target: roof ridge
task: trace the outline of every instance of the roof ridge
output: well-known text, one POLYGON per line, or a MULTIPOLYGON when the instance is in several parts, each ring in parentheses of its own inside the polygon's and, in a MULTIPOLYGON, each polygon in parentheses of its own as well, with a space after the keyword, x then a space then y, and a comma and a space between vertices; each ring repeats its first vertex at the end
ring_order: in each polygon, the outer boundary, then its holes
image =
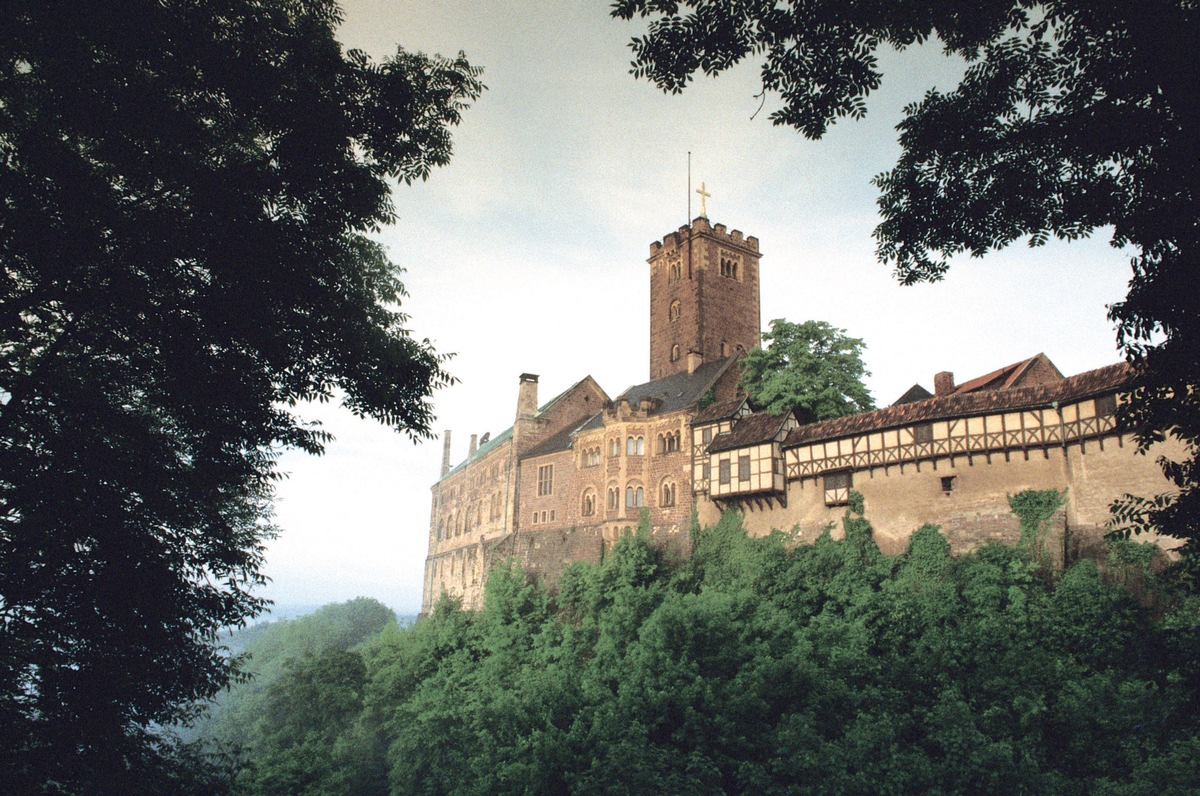
POLYGON ((788 444, 799 444, 808 440, 850 435, 939 418, 1011 409, 1072 399, 1082 399, 1098 393, 1120 387, 1133 375, 1129 363, 1119 362, 1071 376, 1050 384, 1033 385, 1005 390, 991 390, 939 396, 803 425, 789 433, 788 444))

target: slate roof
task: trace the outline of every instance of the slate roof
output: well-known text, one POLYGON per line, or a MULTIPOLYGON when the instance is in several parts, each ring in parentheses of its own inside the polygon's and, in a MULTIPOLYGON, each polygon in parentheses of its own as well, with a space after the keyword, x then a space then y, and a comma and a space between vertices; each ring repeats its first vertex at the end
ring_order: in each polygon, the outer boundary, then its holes
MULTIPOLYGON (((480 445, 474 455, 469 457, 454 467, 441 479, 437 483, 465 468, 470 462, 481 458, 489 453, 495 448, 511 439, 514 430, 511 426, 490 439, 487 443, 480 445)), ((539 407, 536 414, 540 415, 589 378, 584 377, 539 407)))
POLYGON ((522 455, 522 459, 534 457, 567 450, 571 448, 572 438, 578 429, 578 426, 569 425, 541 442, 522 455))
MULTIPOLYGON (((659 402, 654 414, 664 414, 684 409, 699 401, 735 361, 737 357, 728 357, 701 365, 694 373, 682 372, 630 387, 614 400, 614 404, 624 398, 635 408, 643 398, 650 398, 659 402)), ((576 430, 583 431, 603 427, 604 412, 599 412, 576 430)))
POLYGON ((708 448, 708 452, 712 453, 766 443, 774 440, 788 419, 788 415, 773 416, 765 412, 760 412, 745 417, 738 421, 731 431, 722 433, 713 439, 708 448))
POLYGON ((1042 406, 1055 402, 1078 400, 1117 390, 1131 379, 1133 371, 1127 363, 1117 363, 1048 384, 1006 389, 976 390, 963 394, 955 393, 805 425, 792 430, 783 444, 790 447, 818 440, 833 439, 938 419, 968 416, 1042 406))

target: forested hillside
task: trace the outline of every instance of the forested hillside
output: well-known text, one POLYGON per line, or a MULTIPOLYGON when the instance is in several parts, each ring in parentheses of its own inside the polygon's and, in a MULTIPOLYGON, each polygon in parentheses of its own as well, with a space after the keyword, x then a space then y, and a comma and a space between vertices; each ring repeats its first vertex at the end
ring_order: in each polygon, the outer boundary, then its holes
POLYGON ((715 528, 696 531, 693 557, 671 561, 638 533, 621 540, 602 563, 573 565, 553 594, 510 569, 492 572, 483 610, 469 615, 444 602, 431 617, 403 630, 380 616, 379 633, 360 620, 335 643, 309 644, 299 656, 261 658, 258 688, 236 692, 227 710, 224 736, 245 748, 235 787, 242 794, 371 793, 1192 793, 1200 789, 1200 626, 1196 598, 1176 595, 1151 573, 1149 551, 1121 542, 1106 563, 1083 561, 1060 573, 1039 565, 1035 547, 990 546, 955 559, 935 527, 919 529, 902 557, 880 555, 865 519, 848 512, 842 534, 828 533, 813 545, 791 546, 787 533, 749 540, 732 513, 715 528))

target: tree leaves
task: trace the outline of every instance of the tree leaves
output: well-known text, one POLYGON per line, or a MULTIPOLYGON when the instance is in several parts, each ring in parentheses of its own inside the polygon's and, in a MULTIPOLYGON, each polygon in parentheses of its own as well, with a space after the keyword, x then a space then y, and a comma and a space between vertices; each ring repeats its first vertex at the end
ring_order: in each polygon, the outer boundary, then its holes
POLYGON ((367 234, 393 219, 388 178, 421 179, 450 156, 449 130, 480 91, 479 70, 465 61, 405 53, 378 65, 342 53, 332 31, 340 12, 330 0, 124 2, 7 3, 0 15, 0 452, 0 702, 18 741, 3 746, 2 765, 28 777, 28 787, 51 778, 82 790, 95 781, 117 790, 138 773, 123 762, 155 753, 147 728, 186 718, 191 703, 215 693, 234 669, 212 644, 217 628, 240 623, 260 610, 260 570, 280 445, 319 452, 329 436, 295 414, 300 401, 342 395, 347 406, 417 438, 429 436, 431 392, 450 381, 442 355, 408 333, 399 272, 367 234))
POLYGON ((844 331, 819 320, 796 324, 776 318, 762 338, 767 347, 750 350, 742 361, 742 386, 755 404, 776 415, 795 410, 802 422, 812 422, 874 409, 874 403, 862 380, 869 375, 862 360, 862 352, 865 346, 861 339, 847 337, 844 331))
MULTIPOLYGON (((1055 577, 1034 577, 1036 566, 1022 550, 994 544, 955 559, 936 527, 919 528, 898 558, 881 555, 864 518, 847 514, 839 540, 828 533, 812 545, 796 545, 788 533, 749 539, 732 511, 714 527, 696 530, 694 556, 671 564, 641 535, 624 536, 600 564, 577 563, 564 576, 557 596, 510 567, 494 571, 481 613, 469 614, 447 604, 411 628, 385 631, 362 651, 368 680, 359 721, 332 742, 311 750, 309 765, 330 773, 332 755, 359 761, 358 793, 522 793, 1137 792, 1153 783, 1187 783, 1198 777, 1196 762, 1183 756, 1200 730, 1193 707, 1200 681, 1194 676, 1195 600, 1144 608, 1121 586, 1108 584, 1093 561, 1082 562, 1055 577), (1167 780, 1149 762, 1162 761, 1167 780)), ((298 771, 294 756, 275 750, 254 760, 252 771, 298 771)), ((337 695, 340 667, 329 665, 298 681, 337 695)), ((281 727, 304 715, 314 731, 327 725, 326 715, 313 716, 314 699, 297 699, 281 727)), ((313 778, 297 782, 293 792, 324 793, 313 778)), ((249 786, 265 780, 242 777, 247 795, 281 791, 249 786)))

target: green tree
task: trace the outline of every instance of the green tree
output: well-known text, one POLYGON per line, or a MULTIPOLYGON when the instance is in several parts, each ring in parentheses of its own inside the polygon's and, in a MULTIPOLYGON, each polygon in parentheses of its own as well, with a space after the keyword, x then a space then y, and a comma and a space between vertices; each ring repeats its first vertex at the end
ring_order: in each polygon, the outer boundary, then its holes
POLYGON ((1036 246, 1053 236, 1068 240, 1111 228, 1113 245, 1136 248, 1128 296, 1108 309, 1126 357, 1135 365, 1136 379, 1121 418, 1137 436, 1141 451, 1168 436, 1183 442, 1187 453, 1182 461, 1162 460, 1164 472, 1182 492, 1178 499, 1131 501, 1119 517, 1135 530, 1153 525, 1185 539, 1187 559, 1200 562, 1200 394, 1195 388, 1200 366, 1200 318, 1194 298, 1200 294, 1200 228, 1196 189, 1200 182, 1200 63, 1192 51, 1200 33, 1200 9, 1185 0, 1093 3, 1082 0, 986 0, 970 4, 933 0, 906 3, 825 1, 776 3, 757 0, 618 0, 612 13, 620 18, 651 17, 647 34, 633 40, 634 73, 669 91, 681 91, 699 71, 712 76, 748 57, 760 57, 763 90, 781 100, 771 119, 817 139, 839 118, 864 116, 866 96, 881 83, 875 51, 886 46, 901 49, 937 36, 948 54, 963 56, 970 66, 958 87, 947 93, 932 90, 908 107, 899 128, 902 151, 895 168, 876 177, 882 220, 875 232, 879 256, 905 284, 941 278, 954 254, 979 256, 1025 237, 1036 246))
POLYGON ((442 356, 408 333, 398 270, 367 235, 393 220, 389 181, 422 179, 450 156, 450 129, 483 86, 468 61, 404 52, 379 63, 340 48, 333 34, 340 15, 334 0, 87 0, 70 3, 15 0, 0 9, 0 405, 0 777, 15 790, 149 792, 155 785, 145 772, 162 744, 152 727, 186 719, 191 706, 224 686, 234 666, 214 645, 216 631, 258 613, 263 540, 272 533, 270 503, 279 449, 289 445, 319 454, 328 435, 296 414, 299 402, 339 396, 347 407, 416 437, 428 436, 431 392, 448 381, 442 356))
POLYGON ((795 409, 801 422, 812 422, 874 409, 874 403, 862 380, 868 373, 862 360, 863 340, 845 336, 845 331, 822 321, 808 321, 798 324, 775 318, 761 338, 766 346, 750 350, 742 362, 742 386, 753 401, 775 415, 795 409))

